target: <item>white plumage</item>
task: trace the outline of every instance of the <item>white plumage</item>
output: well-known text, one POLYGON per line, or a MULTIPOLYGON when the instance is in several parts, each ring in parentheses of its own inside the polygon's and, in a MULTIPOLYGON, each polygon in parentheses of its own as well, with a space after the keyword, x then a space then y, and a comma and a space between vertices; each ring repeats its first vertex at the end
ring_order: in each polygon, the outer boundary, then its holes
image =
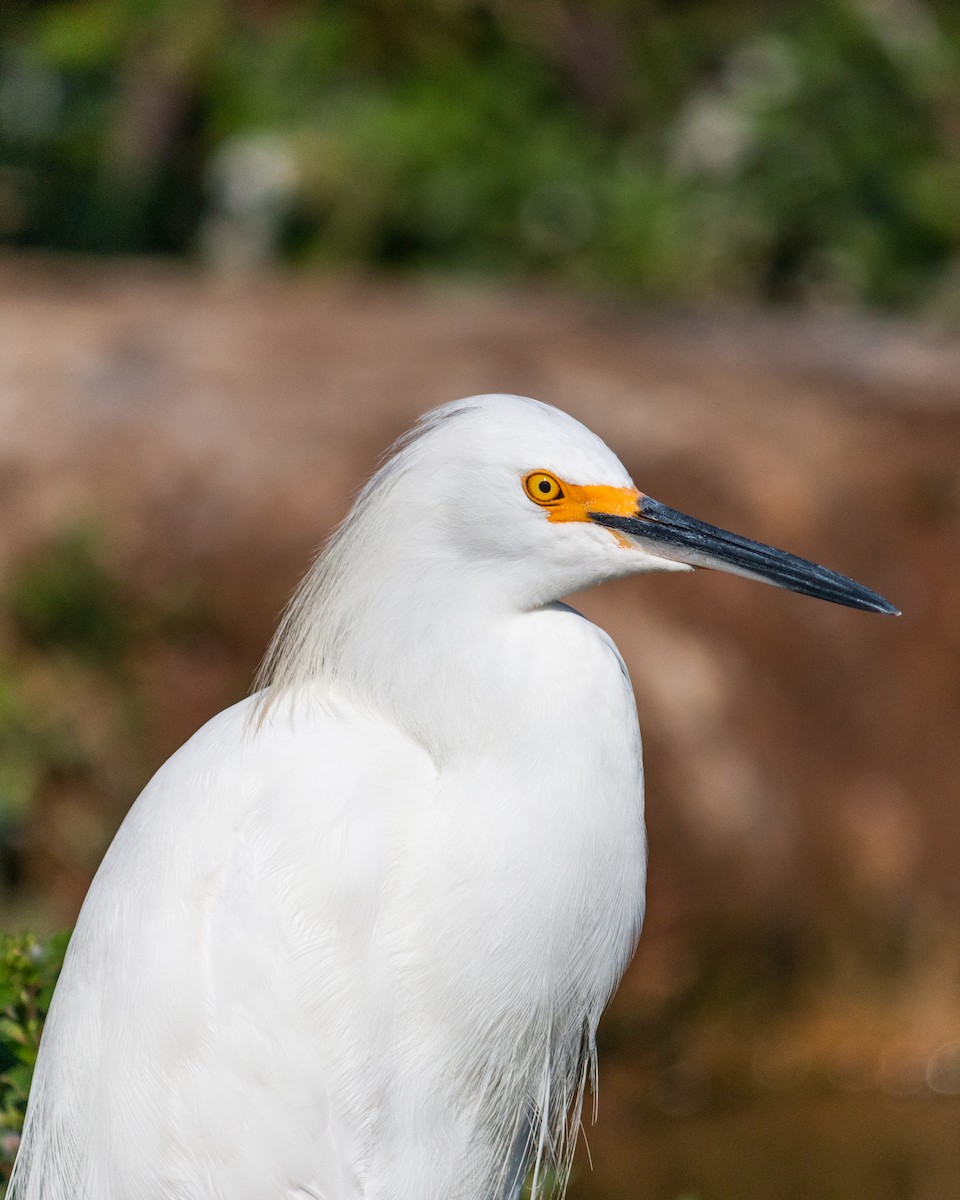
MULTIPOLYGON (((546 1166, 567 1164, 592 1063, 596 1023, 632 954, 642 919, 645 865, 640 744, 632 693, 622 662, 608 637, 558 600, 604 579, 650 569, 679 569, 710 554, 651 509, 613 453, 576 421, 534 401, 494 395, 462 401, 427 416, 378 473, 304 581, 270 652, 260 693, 214 718, 162 767, 129 812, 93 883, 79 918, 45 1029, 11 1196, 23 1200, 508 1200, 530 1167, 542 1191, 546 1166)), ((751 543, 732 538, 711 563, 796 588, 797 580, 743 557, 751 543)), ((843 579, 843 602, 876 608, 887 603, 843 579)), ((803 590, 823 595, 843 577, 808 573, 803 590)))

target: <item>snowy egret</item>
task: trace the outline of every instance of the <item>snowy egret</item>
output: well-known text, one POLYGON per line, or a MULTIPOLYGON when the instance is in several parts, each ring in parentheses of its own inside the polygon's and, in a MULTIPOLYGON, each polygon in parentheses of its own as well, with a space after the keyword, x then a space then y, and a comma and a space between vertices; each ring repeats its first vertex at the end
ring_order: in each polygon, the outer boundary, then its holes
POLYGON ((609 637, 559 601, 567 594, 633 572, 715 567, 860 609, 895 613, 882 597, 831 571, 684 516, 640 493, 612 451, 573 418, 527 398, 482 395, 428 413, 372 479, 303 582, 268 653, 260 692, 214 718, 162 767, 131 809, 104 860, 81 911, 43 1035, 12 1192, 16 1200, 495 1200, 515 1198, 529 1170, 540 1193, 550 1164, 563 1176, 593 1068, 597 1020, 633 953, 643 914, 645 871, 641 752, 633 695, 622 660, 609 637))

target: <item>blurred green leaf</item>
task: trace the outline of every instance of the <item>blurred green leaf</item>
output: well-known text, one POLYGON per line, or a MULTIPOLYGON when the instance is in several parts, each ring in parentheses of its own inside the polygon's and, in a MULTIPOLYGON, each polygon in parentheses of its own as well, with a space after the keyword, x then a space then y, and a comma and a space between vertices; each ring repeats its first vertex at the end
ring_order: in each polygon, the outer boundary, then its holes
MULTIPOLYGON (((21 1129, 33 1067, 37 1055, 42 1027, 69 938, 69 933, 62 933, 43 942, 30 934, 0 936, 0 1131, 17 1134, 21 1129)), ((16 1146, 8 1140, 0 1143, 0 1168, 9 1173, 16 1146)))
POLYGON ((887 5, 845 0, 772 7, 752 1, 545 6, 477 5, 305 2, 231 4, 226 0, 77 0, 11 9, 9 50, 0 56, 0 232, 19 244, 99 251, 202 253, 229 264, 275 258, 542 276, 672 298, 830 299, 901 307, 924 303, 954 266, 960 240, 955 181, 960 171, 960 18, 949 0, 887 5))
POLYGON ((36 557, 23 564, 10 589, 10 610, 19 631, 28 641, 41 648, 67 650, 80 657, 104 664, 117 660, 126 645, 129 635, 128 613, 120 587, 100 562, 95 533, 81 527, 68 532, 57 539, 36 557))

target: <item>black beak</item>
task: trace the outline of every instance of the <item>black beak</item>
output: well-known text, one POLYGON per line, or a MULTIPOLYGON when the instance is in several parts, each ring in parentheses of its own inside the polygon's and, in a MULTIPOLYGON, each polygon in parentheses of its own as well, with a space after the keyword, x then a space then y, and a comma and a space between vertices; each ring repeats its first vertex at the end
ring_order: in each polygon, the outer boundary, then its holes
POLYGON ((635 517, 591 512, 590 518, 599 524, 656 546, 658 554, 663 557, 697 566, 730 572, 799 593, 858 609, 892 615, 900 615, 897 608, 878 594, 842 575, 786 552, 726 531, 678 512, 646 496, 641 496, 635 517))

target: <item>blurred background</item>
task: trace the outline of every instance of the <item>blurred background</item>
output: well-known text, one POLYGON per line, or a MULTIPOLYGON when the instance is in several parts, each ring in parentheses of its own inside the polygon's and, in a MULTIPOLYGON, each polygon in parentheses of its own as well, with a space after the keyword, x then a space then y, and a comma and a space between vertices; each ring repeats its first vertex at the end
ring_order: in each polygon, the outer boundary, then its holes
POLYGON ((72 922, 94 870, 132 799, 159 764, 212 713, 243 696, 287 594, 384 449, 429 405, 494 389, 534 395, 577 414, 610 442, 644 490, 683 510, 834 566, 891 597, 906 615, 891 622, 710 573, 624 582, 575 601, 618 640, 633 675, 645 738, 651 861, 648 922, 637 958, 602 1027, 600 1118, 575 1166, 574 1200, 956 1200, 960 1170, 960 283, 960 8, 950 0, 815 0, 811 3, 530 0, 74 0, 2 0, 0 33, 0 926, 38 935, 4 943, 0 974, 1 1155, 11 1158, 38 1027, 62 945, 43 940, 72 922))

